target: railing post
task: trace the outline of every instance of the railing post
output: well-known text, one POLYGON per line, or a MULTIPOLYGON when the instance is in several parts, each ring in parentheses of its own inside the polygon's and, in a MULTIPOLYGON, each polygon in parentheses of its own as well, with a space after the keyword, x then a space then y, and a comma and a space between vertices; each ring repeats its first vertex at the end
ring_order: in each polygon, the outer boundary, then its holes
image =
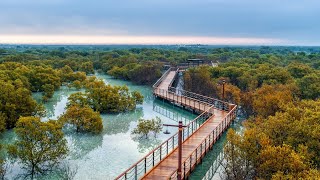
POLYGON ((186 166, 184 161, 184 180, 186 176, 186 166))
POLYGON ((190 134, 189 131, 189 126, 187 127, 188 131, 187 132, 188 136, 187 136, 188 138, 190 134))
POLYGON ((186 140, 185 139, 184 135, 185 137, 185 129, 183 129, 182 132, 182 141, 186 140))
POLYGON ((196 164, 198 159, 197 157, 198 153, 198 151, 197 153, 198 149, 197 147, 196 150, 196 164))
POLYGON ((153 168, 155 164, 154 154, 154 150, 153 152, 152 160, 153 162, 153 168))
POLYGON ((211 142, 210 141, 211 133, 209 135, 209 148, 210 150, 211 142))
POLYGON ((192 155, 191 153, 190 160, 190 168, 189 170, 191 173, 192 169, 192 155))
POLYGON ((136 177, 138 177, 137 172, 137 164, 135 167, 135 180, 139 179, 136 177))
POLYGON ((206 138, 205 141, 205 153, 203 154, 206 154, 207 150, 207 142, 206 144, 207 140, 206 138))
POLYGON ((192 134, 194 131, 194 127, 193 122, 191 123, 192 129, 192 134))
POLYGON ((202 144, 201 142, 200 149, 200 156, 202 162, 202 144))
POLYGON ((144 161, 145 165, 144 164, 145 167, 145 174, 146 172, 147 166, 146 157, 145 159, 145 163, 144 161))
POLYGON ((172 142, 172 149, 174 149, 174 137, 173 135, 172 142))

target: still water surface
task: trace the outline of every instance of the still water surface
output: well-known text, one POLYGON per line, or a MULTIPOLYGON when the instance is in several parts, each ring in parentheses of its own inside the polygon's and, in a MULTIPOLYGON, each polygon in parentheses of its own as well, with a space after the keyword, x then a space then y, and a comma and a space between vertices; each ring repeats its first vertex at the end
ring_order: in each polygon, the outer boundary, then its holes
MULTIPOLYGON (((131 91, 137 90, 144 95, 144 103, 138 106, 134 111, 116 114, 102 114, 104 128, 102 133, 98 135, 85 134, 72 131, 65 130, 65 136, 68 142, 70 152, 66 160, 71 164, 71 167, 78 167, 77 173, 74 179, 113 179, 145 155, 151 150, 177 132, 177 128, 169 128, 170 134, 165 134, 161 133, 155 138, 151 135, 149 139, 140 139, 131 135, 131 131, 136 127, 138 119, 142 118, 149 119, 154 118, 157 116, 161 118, 163 123, 172 124, 177 124, 178 119, 186 123, 194 119, 196 115, 177 107, 175 107, 163 101, 154 99, 151 87, 135 85, 127 81, 118 80, 106 75, 100 74, 96 74, 97 77, 103 79, 107 84, 116 85, 127 85, 131 91)), ((45 104, 48 113, 47 117, 43 118, 43 122, 49 119, 57 119, 65 110, 68 96, 77 91, 63 87, 56 92, 51 100, 45 104)), ((16 137, 13 131, 6 131, 0 138, 2 143, 8 144, 13 143, 16 137)), ((15 162, 7 178, 12 179, 18 177, 24 170, 15 162)), ((40 179, 57 179, 57 177, 52 173, 40 179)), ((38 100, 42 98, 40 93, 35 93, 34 98, 38 100)))

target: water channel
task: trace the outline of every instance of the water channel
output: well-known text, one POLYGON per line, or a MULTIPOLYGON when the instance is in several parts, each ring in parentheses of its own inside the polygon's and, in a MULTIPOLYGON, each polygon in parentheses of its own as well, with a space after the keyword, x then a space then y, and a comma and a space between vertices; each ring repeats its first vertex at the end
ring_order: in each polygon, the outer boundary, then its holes
MULTIPOLYGON (((102 133, 98 135, 86 134, 65 130, 65 136, 68 142, 68 147, 70 151, 66 161, 73 167, 77 167, 77 172, 74 179, 113 179, 145 155, 151 150, 177 132, 177 128, 167 128, 172 134, 167 134, 161 133, 155 138, 151 135, 148 139, 138 138, 132 135, 131 132, 137 124, 137 120, 141 118, 148 119, 155 118, 156 116, 160 117, 164 124, 176 124, 181 119, 185 124, 194 119, 197 115, 170 104, 154 98, 152 94, 152 88, 148 86, 133 85, 131 82, 114 79, 107 75, 97 73, 96 76, 104 80, 106 84, 117 85, 127 85, 131 91, 137 90, 144 95, 144 103, 138 106, 134 111, 116 114, 102 114, 104 128, 102 133)), ((44 104, 48 112, 46 117, 41 120, 45 121, 51 119, 57 119, 64 111, 67 101, 68 96, 76 91, 63 86, 61 89, 55 92, 53 98, 44 104)), ((215 154, 222 151, 222 145, 225 140, 224 136, 215 150, 211 152, 202 165, 197 168, 190 179, 201 179, 210 167, 210 163, 215 158, 215 154)), ((24 171, 18 163, 14 162, 8 175, 8 179, 17 179, 24 171)), ((16 137, 14 131, 10 130, 0 135, 0 139, 2 143, 7 144, 13 143, 16 137)), ((56 171, 37 179, 58 179, 56 171)), ((41 100, 41 93, 36 93, 33 95, 36 100, 41 100)))

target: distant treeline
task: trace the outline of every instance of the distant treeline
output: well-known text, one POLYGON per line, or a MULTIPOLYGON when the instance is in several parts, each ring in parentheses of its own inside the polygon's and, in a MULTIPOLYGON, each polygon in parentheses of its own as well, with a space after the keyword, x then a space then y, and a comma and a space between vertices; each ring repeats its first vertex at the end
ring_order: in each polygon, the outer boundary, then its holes
MULTIPOLYGON (((33 146, 21 146, 20 143, 33 143, 33 139, 38 139, 38 145, 52 144, 55 148, 59 142, 63 151, 55 159, 56 163, 65 153, 65 141, 47 141, 48 137, 59 140, 63 137, 62 124, 73 126, 77 131, 100 133, 103 128, 100 113, 121 112, 135 109, 136 105, 143 103, 143 96, 138 92, 129 92, 127 87, 110 86, 93 77, 86 77, 98 71, 110 74, 114 77, 132 81, 138 84, 153 84, 160 76, 164 65, 174 65, 192 58, 206 59, 219 63, 218 67, 203 66, 189 69, 184 73, 184 89, 210 96, 222 98, 222 80, 226 80, 225 91, 225 100, 238 104, 246 115, 250 117, 246 124, 244 134, 239 135, 231 131, 228 136, 228 142, 225 148, 225 160, 223 166, 228 179, 319 179, 320 153, 319 132, 320 60, 320 47, 260 47, 256 46, 246 47, 227 47, 196 45, 184 46, 50 46, 6 45, 0 47, 0 132, 17 126, 16 131, 20 139, 13 150, 14 154, 24 161, 26 156, 25 149, 34 151, 33 146), (55 121, 41 122, 39 117, 43 116, 45 109, 32 98, 31 92, 43 92, 43 101, 47 101, 52 97, 55 90, 59 89, 63 85, 86 90, 82 93, 77 93, 70 96, 67 109, 60 119, 59 124, 55 121), (38 136, 38 132, 44 135, 38 136), (40 131, 38 126, 43 127, 40 131)), ((0 173, 4 172, 4 160, 0 158, 0 173)), ((31 174, 42 173, 42 168, 37 172, 33 171, 36 165, 32 164, 31 169, 31 174)), ((39 151, 43 148, 35 148, 39 151)))

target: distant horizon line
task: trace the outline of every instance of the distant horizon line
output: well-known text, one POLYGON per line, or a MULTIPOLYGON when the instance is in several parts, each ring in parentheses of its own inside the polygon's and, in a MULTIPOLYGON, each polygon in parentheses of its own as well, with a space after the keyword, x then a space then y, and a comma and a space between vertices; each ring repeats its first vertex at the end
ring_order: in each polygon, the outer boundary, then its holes
POLYGON ((305 45, 293 44, 295 45, 285 44, 280 45, 274 44, 270 44, 266 45, 262 44, 200 44, 202 43, 196 44, 178 44, 180 43, 172 44, 103 44, 95 43, 97 44, 73 43, 55 43, 57 44, 51 43, 4 43, 0 43, 0 46, 13 45, 22 45, 41 46, 230 46, 228 47, 239 46, 258 47, 264 47, 262 46, 271 47, 320 47, 320 45, 305 45))
POLYGON ((68 35, 58 34, 54 35, 20 34, 0 34, 0 44, 43 45, 115 45, 138 45, 177 45, 186 46, 195 45, 228 46, 305 46, 309 47, 320 46, 320 44, 305 41, 295 41, 284 39, 271 38, 255 37, 235 37, 213 36, 195 36, 153 35, 68 35))
MULTIPOLYGON (((46 35, 24 34, 0 34, 0 44, 25 44, 48 45, 52 44, 57 45, 122 45, 194 45, 198 44, 217 45, 295 45, 300 43, 287 40, 283 39, 270 38, 248 37, 234 37, 212 36, 175 36, 169 35, 165 36, 159 35, 96 35, 46 35)), ((301 43, 301 44, 312 45, 309 43, 301 43)))

